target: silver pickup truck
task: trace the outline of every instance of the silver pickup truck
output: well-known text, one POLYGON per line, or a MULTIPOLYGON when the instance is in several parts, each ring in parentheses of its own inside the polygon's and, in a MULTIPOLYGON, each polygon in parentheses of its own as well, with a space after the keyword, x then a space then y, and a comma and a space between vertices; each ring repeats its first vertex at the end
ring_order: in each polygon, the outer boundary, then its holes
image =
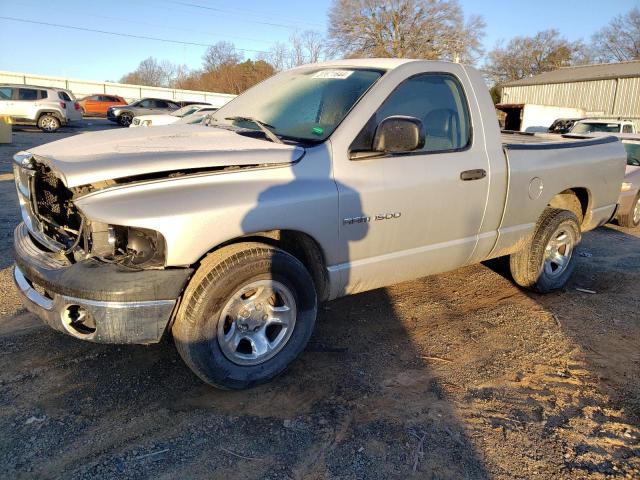
POLYGON ((515 283, 544 293, 564 286, 575 267, 574 250, 584 232, 602 225, 614 215, 625 168, 625 150, 616 138, 549 141, 541 136, 510 134, 502 138, 490 96, 479 72, 459 64, 395 59, 368 59, 309 65, 280 73, 240 95, 207 119, 206 124, 120 130, 78 135, 15 155, 15 176, 23 221, 15 231, 15 280, 28 308, 55 329, 85 341, 151 344, 170 332, 183 359, 206 383, 223 388, 244 388, 263 382, 282 372, 304 350, 314 327, 319 302, 449 270, 495 257, 508 256, 515 283))

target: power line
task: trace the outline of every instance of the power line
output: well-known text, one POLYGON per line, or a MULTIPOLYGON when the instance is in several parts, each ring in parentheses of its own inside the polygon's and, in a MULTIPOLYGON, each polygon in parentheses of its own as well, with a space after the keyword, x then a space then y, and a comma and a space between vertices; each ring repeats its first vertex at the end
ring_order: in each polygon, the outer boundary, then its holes
MULTIPOLYGON (((38 21, 20 18, 0 16, 0 20, 6 20, 24 23, 34 24, 66 29, 96 33, 131 38, 156 41, 183 45, 207 47, 211 46, 211 44, 192 42, 156 37, 123 33, 94 29, 69 25, 65 25, 38 21)), ((268 52, 266 51, 240 48, 235 48, 239 51, 257 53, 268 54, 268 52)))
MULTIPOLYGON (((172 25, 163 25, 142 21, 138 19, 132 19, 101 15, 82 10, 74 10, 61 8, 57 4, 53 5, 46 5, 55 9, 55 12, 63 12, 77 14, 90 17, 103 19, 113 21, 133 23, 137 25, 144 25, 157 28, 174 30, 175 31, 185 31, 220 38, 220 34, 213 35, 210 31, 206 31, 172 25)), ((259 39, 229 34, 225 34, 224 37, 226 38, 249 41, 259 43, 268 43, 263 39, 259 39)))
MULTIPOLYGON (((236 15, 244 15, 249 14, 256 18, 264 17, 265 18, 263 14, 257 15, 253 12, 245 10, 232 10, 215 7, 189 2, 173 0, 163 0, 167 3, 217 12, 224 13, 230 13, 236 15)), ((253 20, 244 18, 244 21, 271 26, 280 27, 289 29, 298 30, 298 26, 272 22, 270 21, 253 20)), ((319 27, 320 25, 318 24, 296 20, 298 22, 319 27)))

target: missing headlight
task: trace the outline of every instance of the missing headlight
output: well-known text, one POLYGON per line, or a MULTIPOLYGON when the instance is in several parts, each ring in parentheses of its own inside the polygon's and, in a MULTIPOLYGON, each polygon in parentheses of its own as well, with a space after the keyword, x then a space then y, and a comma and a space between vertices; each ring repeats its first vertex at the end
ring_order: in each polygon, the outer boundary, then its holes
POLYGON ((163 236, 158 232, 149 229, 101 224, 92 224, 92 246, 91 253, 106 260, 127 266, 145 268, 160 267, 164 266, 165 256, 165 241, 163 236))

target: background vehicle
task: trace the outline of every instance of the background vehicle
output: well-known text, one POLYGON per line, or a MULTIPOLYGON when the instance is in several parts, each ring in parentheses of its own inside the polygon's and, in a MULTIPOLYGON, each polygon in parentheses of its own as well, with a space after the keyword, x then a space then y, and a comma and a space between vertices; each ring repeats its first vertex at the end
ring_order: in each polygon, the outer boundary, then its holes
POLYGON ((578 108, 562 107, 546 105, 530 104, 515 104, 501 103, 496 105, 496 109, 504 115, 504 130, 525 132, 532 133, 547 133, 551 124, 558 118, 580 118, 584 117, 584 111, 578 108))
POLYGON ((194 104, 183 107, 168 114, 143 115, 134 117, 130 127, 151 126, 167 125, 178 122, 179 120, 204 109, 208 109, 209 111, 218 109, 205 105, 194 104))
POLYGON ((42 130, 48 132, 55 132, 61 127, 83 119, 80 106, 71 92, 63 89, 36 86, 22 85, 0 84, 0 115, 10 116, 13 122, 19 124, 35 124, 42 130))
POLYGON ((627 164, 625 177, 622 185, 620 197, 618 202, 619 206, 616 217, 621 225, 625 227, 636 227, 640 225, 640 134, 621 134, 620 137, 627 153, 627 164))
POLYGON ((551 125, 548 129, 548 133, 563 134, 568 133, 576 122, 580 120, 579 118, 557 118, 551 125))
POLYGON ((542 293, 563 288, 576 266, 574 253, 583 233, 609 221, 615 210, 625 169, 625 150, 615 137, 547 142, 542 136, 519 134, 500 135, 492 101, 481 74, 472 68, 456 63, 393 59, 348 60, 304 66, 277 74, 239 96, 212 115, 209 126, 176 125, 78 135, 15 155, 15 178, 24 221, 15 231, 15 279, 27 307, 56 329, 80 339, 111 343, 153 343, 169 328, 182 358, 206 383, 225 388, 246 388, 277 376, 301 353, 313 332, 319 302, 449 270, 491 258, 507 256, 515 283, 542 293), (38 292, 37 286, 46 285, 47 297, 38 292))
POLYGON ((216 112, 219 109, 216 107, 208 107, 200 110, 184 117, 177 122, 177 124, 192 124, 190 125, 200 124, 209 116, 216 112))
POLYGON ((112 121, 127 127, 132 123, 134 117, 147 114, 165 114, 176 110, 181 107, 176 103, 165 99, 145 98, 127 105, 111 107, 107 108, 107 118, 112 121))
POLYGON ((109 107, 120 105, 126 105, 127 103, 124 98, 115 95, 97 94, 84 97, 78 101, 82 109, 83 115, 98 115, 102 116, 106 114, 109 107))
POLYGON ((582 134, 602 132, 609 133, 637 133, 635 123, 630 120, 619 120, 597 119, 583 119, 576 122, 571 129, 569 133, 576 134, 582 134))
POLYGON ((179 101, 177 102, 180 107, 184 107, 190 105, 206 105, 210 106, 212 104, 208 102, 196 101, 179 101))

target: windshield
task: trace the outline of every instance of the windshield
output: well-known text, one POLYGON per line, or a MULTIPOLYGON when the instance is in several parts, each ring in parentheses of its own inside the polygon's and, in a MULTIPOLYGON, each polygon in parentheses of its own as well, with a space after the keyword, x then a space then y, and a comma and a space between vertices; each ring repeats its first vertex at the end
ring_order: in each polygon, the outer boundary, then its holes
POLYGON ((640 143, 628 143, 624 142, 624 147, 627 153, 627 165, 634 166, 640 166, 640 143))
POLYGON ((326 139, 336 128, 350 110, 368 89, 382 76, 383 72, 374 70, 339 68, 321 68, 311 68, 290 70, 276 75, 257 85, 219 109, 212 118, 211 126, 224 125, 258 130, 258 126, 251 121, 242 119, 226 120, 231 117, 241 117, 255 119, 266 125, 278 136, 288 139, 306 142, 317 142, 326 139))
POLYGON ((183 117, 192 113, 198 110, 198 106, 189 105, 181 108, 175 111, 170 113, 170 115, 182 118, 183 117))
POLYGON ((571 129, 571 133, 576 133, 580 134, 596 132, 606 132, 615 133, 620 132, 620 124, 614 123, 580 122, 575 124, 573 128, 571 129))

